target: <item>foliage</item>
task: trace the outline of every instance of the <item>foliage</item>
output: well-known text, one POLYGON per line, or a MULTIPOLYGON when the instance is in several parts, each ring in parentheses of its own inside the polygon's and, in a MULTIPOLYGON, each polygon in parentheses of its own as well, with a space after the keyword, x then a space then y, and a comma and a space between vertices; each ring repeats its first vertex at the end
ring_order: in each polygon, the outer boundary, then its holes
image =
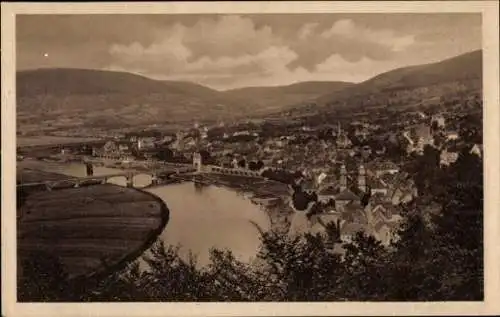
POLYGON ((318 198, 316 193, 315 192, 309 193, 302 191, 300 188, 296 187, 292 196, 292 201, 295 209, 300 210, 305 210, 311 201, 312 202, 316 202, 318 198))
POLYGON ((292 173, 286 170, 279 169, 279 170, 266 169, 262 174, 263 177, 280 182, 287 184, 295 184, 296 179, 300 178, 302 175, 300 172, 292 173))

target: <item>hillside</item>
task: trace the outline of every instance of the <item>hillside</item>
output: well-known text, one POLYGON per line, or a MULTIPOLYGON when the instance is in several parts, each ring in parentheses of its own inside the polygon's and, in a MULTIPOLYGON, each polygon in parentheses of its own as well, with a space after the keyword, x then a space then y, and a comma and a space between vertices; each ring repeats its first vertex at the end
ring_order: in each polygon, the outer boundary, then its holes
POLYGON ((18 125, 24 133, 36 132, 40 130, 61 130, 78 127, 91 128, 115 128, 183 121, 204 120, 227 120, 279 111, 289 106, 306 102, 326 93, 346 87, 348 83, 309 82, 280 87, 266 87, 246 88, 223 92, 190 82, 176 81, 160 81, 129 73, 97 70, 75 69, 39 69, 16 73, 18 125))
POLYGON ((437 100, 442 97, 450 96, 462 93, 472 92, 476 93, 482 89, 482 51, 478 50, 435 63, 408 67, 396 69, 376 76, 368 80, 339 91, 322 96, 315 100, 315 104, 320 106, 335 107, 343 106, 350 107, 366 107, 389 106, 401 103, 412 104, 422 104, 429 100, 437 100))
POLYGON ((345 89, 354 85, 354 84, 346 82, 321 82, 312 81, 308 82, 302 82, 286 86, 264 87, 250 87, 228 90, 223 93, 232 99, 241 101, 245 100, 250 101, 262 112, 269 112, 279 110, 285 110, 290 107, 313 101, 320 96, 345 89))
POLYGON ((340 82, 304 82, 286 86, 268 87, 252 87, 221 91, 214 90, 195 83, 178 81, 160 81, 129 73, 78 69, 43 69, 17 72, 17 118, 18 130, 26 134, 35 134, 45 131, 97 128, 109 129, 144 125, 212 120, 228 120, 252 116, 267 117, 271 114, 289 113, 301 116, 314 112, 344 109, 360 111, 371 108, 396 107, 400 109, 438 104, 442 101, 469 95, 480 95, 482 87, 482 51, 475 51, 436 63, 402 68, 383 73, 359 84, 340 82))
POLYGON ((187 82, 158 81, 130 73, 79 69, 41 69, 28 71, 18 72, 16 81, 17 85, 17 98, 18 124, 24 127, 30 126, 35 130, 40 121, 54 128, 73 127, 78 124, 87 127, 120 127, 177 121, 227 118, 237 114, 242 115, 251 110, 243 102, 237 105, 219 92, 202 86, 187 82), (234 108, 241 110, 235 112, 234 108))

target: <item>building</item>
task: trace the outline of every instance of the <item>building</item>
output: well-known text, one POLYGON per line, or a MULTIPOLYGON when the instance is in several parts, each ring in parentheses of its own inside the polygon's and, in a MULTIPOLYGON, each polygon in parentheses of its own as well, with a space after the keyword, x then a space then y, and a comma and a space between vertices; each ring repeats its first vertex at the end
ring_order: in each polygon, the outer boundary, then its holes
POLYGON ((446 135, 446 139, 449 140, 455 140, 459 139, 459 134, 458 132, 454 130, 449 130, 451 131, 447 131, 446 135))
POLYGON ((386 161, 371 162, 367 164, 367 167, 371 174, 372 173, 377 177, 381 177, 386 174, 390 174, 392 175, 396 174, 400 172, 400 168, 393 162, 388 160, 386 161))
POLYGON ((423 154, 424 146, 429 145, 434 146, 434 138, 431 132, 430 127, 424 124, 419 124, 415 126, 409 131, 403 132, 403 136, 408 142, 407 153, 411 153, 415 152, 420 155, 423 154))
POLYGON ((154 148, 155 146, 155 138, 149 137, 140 137, 138 138, 137 139, 137 149, 140 151, 146 149, 154 148))
POLYGON ((482 157, 483 146, 480 144, 473 144, 475 145, 471 148, 470 153, 473 154, 478 155, 476 156, 482 157))
POLYGON ((443 166, 448 166, 455 162, 458 159, 459 153, 457 152, 448 151, 446 148, 445 150, 441 151, 440 156, 440 165, 443 166))
POLYGON ((203 167, 202 157, 200 153, 199 152, 195 152, 193 155, 193 165, 195 169, 196 167, 197 172, 201 172, 203 167))
POLYGON ((336 142, 337 148, 345 149, 348 148, 352 145, 352 141, 348 138, 347 134, 342 130, 340 123, 338 125, 337 139, 336 142))
POLYGON ((330 186, 325 187, 319 191, 318 192, 318 201, 324 204, 330 204, 335 205, 336 194, 338 193, 338 189, 332 185, 330 186))

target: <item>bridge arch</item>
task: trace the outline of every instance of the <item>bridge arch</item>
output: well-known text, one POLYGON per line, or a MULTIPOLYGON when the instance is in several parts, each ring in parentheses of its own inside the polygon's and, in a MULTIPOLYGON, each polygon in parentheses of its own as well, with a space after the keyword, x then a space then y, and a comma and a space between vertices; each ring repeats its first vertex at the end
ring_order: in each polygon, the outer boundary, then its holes
POLYGON ((153 184, 153 180, 156 176, 156 174, 155 173, 147 172, 139 172, 141 173, 136 173, 132 175, 132 182, 133 186, 139 188, 147 186, 153 184))
POLYGON ((127 186, 127 175, 117 175, 113 176, 107 177, 105 179, 105 183, 109 183, 121 186, 127 186))

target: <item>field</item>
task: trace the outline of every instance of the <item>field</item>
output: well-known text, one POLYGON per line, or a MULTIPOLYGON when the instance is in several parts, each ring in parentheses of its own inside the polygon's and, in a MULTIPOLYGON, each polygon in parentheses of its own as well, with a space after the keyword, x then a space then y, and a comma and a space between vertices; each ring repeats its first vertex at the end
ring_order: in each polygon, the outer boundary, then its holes
POLYGON ((157 237, 163 230, 168 220, 168 210, 160 200, 147 193, 132 189, 107 184, 78 188, 37 192, 28 196, 25 202, 18 210, 18 258, 22 260, 39 251, 46 252, 59 258, 70 278, 87 277, 113 269, 139 256, 157 237))

